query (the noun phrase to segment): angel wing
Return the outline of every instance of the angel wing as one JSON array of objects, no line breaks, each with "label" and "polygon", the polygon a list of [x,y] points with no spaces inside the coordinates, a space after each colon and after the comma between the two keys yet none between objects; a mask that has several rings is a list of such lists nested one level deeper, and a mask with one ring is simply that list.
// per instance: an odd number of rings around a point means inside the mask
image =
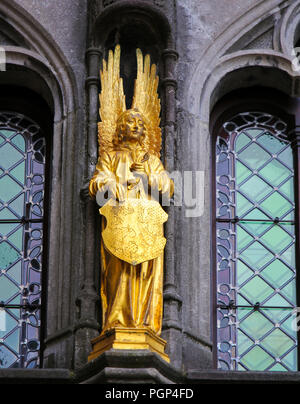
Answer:
[{"label": "angel wing", "polygon": [[147,120],[148,134],[148,145],[149,151],[159,157],[160,156],[161,142],[160,116],[161,106],[157,90],[159,80],[156,74],[156,65],[154,64],[150,67],[150,56],[147,54],[144,61],[141,50],[137,48],[137,78],[135,82],[134,93],[132,104],[132,109],[138,109]]},{"label": "angel wing", "polygon": [[101,83],[101,92],[99,96],[100,102],[100,107],[99,112],[101,120],[98,124],[98,133],[99,151],[111,151],[113,146],[112,140],[116,130],[116,123],[118,118],[126,109],[125,97],[123,87],[123,81],[120,77],[120,60],[121,50],[119,45],[117,45],[114,52],[109,50],[108,64],[104,59],[103,61],[103,69],[100,73]]}]

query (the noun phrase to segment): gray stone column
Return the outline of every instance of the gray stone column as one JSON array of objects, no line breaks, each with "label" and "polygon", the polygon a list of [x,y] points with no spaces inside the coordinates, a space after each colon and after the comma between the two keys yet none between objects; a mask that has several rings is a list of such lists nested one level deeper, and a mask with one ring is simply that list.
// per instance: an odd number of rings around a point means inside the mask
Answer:
[{"label": "gray stone column", "polygon": [[99,250],[97,243],[97,230],[99,232],[97,212],[97,207],[95,203],[88,195],[88,183],[93,174],[97,161],[98,150],[97,133],[98,111],[99,80],[98,76],[99,72],[101,52],[96,48],[91,48],[86,51],[87,65],[88,70],[86,82],[87,98],[86,103],[88,107],[87,116],[87,152],[88,158],[87,162],[86,175],[81,193],[83,208],[85,211],[85,251],[84,278],[78,295],[76,301],[78,316],[78,320],[75,327],[75,368],[81,366],[87,362],[87,358],[91,350],[91,346],[90,341],[98,335],[100,326],[99,321],[99,309],[100,297],[95,284],[95,273],[97,264],[96,255]]},{"label": "gray stone column", "polygon": [[[176,367],[181,367],[182,355],[182,329],[180,315],[182,300],[177,291],[177,282],[175,268],[175,243],[176,231],[175,208],[172,203],[167,212],[169,216],[165,228],[165,236],[167,240],[165,251],[164,293],[164,308],[163,331],[162,336],[168,342],[167,347],[167,352],[170,357],[172,365]],[[164,77],[161,81],[163,89],[163,96],[165,108],[162,127],[164,143],[164,163],[166,170],[170,173],[175,170],[175,156],[176,152],[175,148],[176,126],[176,93],[177,83],[175,79],[175,67],[178,56],[177,52],[172,49],[165,49],[162,56],[164,61]]]}]

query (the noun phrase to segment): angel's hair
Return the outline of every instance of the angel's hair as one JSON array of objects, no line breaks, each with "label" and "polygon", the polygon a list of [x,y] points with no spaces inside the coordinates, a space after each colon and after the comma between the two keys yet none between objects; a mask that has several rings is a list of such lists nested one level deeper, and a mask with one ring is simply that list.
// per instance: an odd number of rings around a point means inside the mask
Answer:
[{"label": "angel's hair", "polygon": [[136,108],[132,109],[127,110],[120,115],[117,121],[115,135],[113,140],[113,144],[115,148],[119,148],[122,144],[124,135],[124,127],[129,116],[129,115],[134,114],[139,114],[143,122],[144,126],[144,130],[139,142],[143,149],[148,150],[149,148],[148,141],[147,126],[147,122],[145,118],[141,112]]}]

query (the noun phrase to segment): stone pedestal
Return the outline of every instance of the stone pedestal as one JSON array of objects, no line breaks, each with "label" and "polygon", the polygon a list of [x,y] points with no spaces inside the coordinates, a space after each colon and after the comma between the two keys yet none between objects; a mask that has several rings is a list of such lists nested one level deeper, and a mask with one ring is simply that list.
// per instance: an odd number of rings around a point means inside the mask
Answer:
[{"label": "stone pedestal", "polygon": [[111,349],[106,351],[94,359],[89,361],[85,366],[76,372],[76,383],[81,384],[173,384],[184,383],[184,378],[182,372],[175,368],[158,354],[145,349],[128,350],[118,349]]},{"label": "stone pedestal", "polygon": [[168,355],[164,353],[166,342],[160,338],[147,328],[140,328],[136,329],[128,328],[119,328],[117,327],[92,340],[92,351],[88,358],[89,362],[94,359],[111,349],[118,350],[147,350],[156,353],[167,362],[170,362]]}]

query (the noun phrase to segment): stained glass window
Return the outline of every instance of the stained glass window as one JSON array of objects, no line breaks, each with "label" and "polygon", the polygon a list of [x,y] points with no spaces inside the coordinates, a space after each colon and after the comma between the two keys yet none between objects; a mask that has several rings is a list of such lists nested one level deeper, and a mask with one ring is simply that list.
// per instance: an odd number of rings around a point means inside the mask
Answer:
[{"label": "stained glass window", "polygon": [[42,263],[43,217],[44,182],[45,170],[45,140],[38,125],[22,115],[1,112],[0,117],[0,368],[34,368],[39,366],[40,335],[41,291]]},{"label": "stained glass window", "polygon": [[258,371],[297,371],[297,334],[295,325],[296,295],[295,232],[294,165],[291,143],[287,135],[287,125],[280,119],[268,114],[258,112],[237,114],[231,121],[225,123],[216,145],[216,184],[217,197],[216,206],[217,258],[217,328],[218,368],[225,370]]}]

